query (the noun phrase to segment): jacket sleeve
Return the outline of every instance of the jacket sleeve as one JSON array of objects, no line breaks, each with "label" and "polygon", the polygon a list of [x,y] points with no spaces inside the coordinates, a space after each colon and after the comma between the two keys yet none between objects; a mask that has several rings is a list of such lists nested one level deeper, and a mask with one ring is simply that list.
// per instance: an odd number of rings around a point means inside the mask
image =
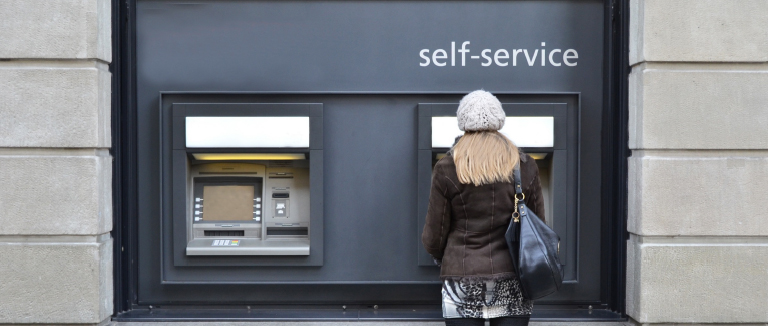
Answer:
[{"label": "jacket sleeve", "polygon": [[451,216],[451,209],[450,200],[448,197],[448,191],[440,165],[438,164],[433,172],[429,200],[429,204],[426,217],[426,222],[422,234],[422,243],[428,253],[438,260],[442,259],[447,240],[448,232],[450,228]]},{"label": "jacket sleeve", "polygon": [[534,173],[529,185],[524,188],[525,202],[529,209],[533,211],[542,221],[546,222],[545,213],[544,202],[538,167],[533,159],[529,157],[526,167],[532,170]]}]

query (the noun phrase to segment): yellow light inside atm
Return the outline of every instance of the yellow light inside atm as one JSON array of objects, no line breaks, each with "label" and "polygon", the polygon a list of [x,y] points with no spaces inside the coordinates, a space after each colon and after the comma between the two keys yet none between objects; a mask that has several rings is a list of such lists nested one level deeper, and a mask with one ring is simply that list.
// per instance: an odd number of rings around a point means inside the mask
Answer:
[{"label": "yellow light inside atm", "polygon": [[197,160],[301,160],[306,159],[305,154],[301,153],[192,153],[193,157]]},{"label": "yellow light inside atm", "polygon": [[534,159],[536,160],[540,160],[546,158],[547,154],[548,153],[526,153]]}]

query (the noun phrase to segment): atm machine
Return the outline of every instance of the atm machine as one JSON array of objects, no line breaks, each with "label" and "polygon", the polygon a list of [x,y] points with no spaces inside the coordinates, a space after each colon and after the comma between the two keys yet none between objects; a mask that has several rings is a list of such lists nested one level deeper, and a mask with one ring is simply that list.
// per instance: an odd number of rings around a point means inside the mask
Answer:
[{"label": "atm machine", "polygon": [[[176,244],[184,244],[183,254],[187,257],[230,257],[241,256],[298,257],[311,255],[313,237],[323,240],[313,229],[312,190],[310,179],[321,182],[322,160],[322,125],[321,106],[309,104],[258,104],[244,105],[222,104],[173,104],[173,117],[168,136],[172,138],[172,151],[166,151],[173,173],[172,193],[174,230],[182,231],[174,234]],[[321,216],[314,216],[314,222],[321,221]],[[323,189],[319,184],[314,189]]]},{"label": "atm machine", "polygon": [[[280,160],[245,160],[238,162],[216,159],[212,162],[195,160],[191,167],[190,179],[191,188],[187,213],[188,241],[186,255],[309,255],[309,176],[307,160],[301,155],[290,155],[284,154],[277,157],[298,161],[287,164]],[[262,158],[257,153],[255,158]]]}]

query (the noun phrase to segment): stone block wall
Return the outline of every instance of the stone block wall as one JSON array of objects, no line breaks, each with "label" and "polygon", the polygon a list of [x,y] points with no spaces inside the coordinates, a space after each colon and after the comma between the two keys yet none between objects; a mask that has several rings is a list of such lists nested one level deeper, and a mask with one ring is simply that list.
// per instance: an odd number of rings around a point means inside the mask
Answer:
[{"label": "stone block wall", "polygon": [[111,76],[108,66],[111,60],[111,2],[107,0],[2,0],[0,7],[0,324],[99,324],[108,321],[113,309],[112,265],[112,160],[108,151],[110,146]]},{"label": "stone block wall", "polygon": [[630,26],[629,143],[632,154],[629,160],[628,212],[627,313],[637,324],[768,324],[768,222],[768,175],[768,0],[631,0]]}]

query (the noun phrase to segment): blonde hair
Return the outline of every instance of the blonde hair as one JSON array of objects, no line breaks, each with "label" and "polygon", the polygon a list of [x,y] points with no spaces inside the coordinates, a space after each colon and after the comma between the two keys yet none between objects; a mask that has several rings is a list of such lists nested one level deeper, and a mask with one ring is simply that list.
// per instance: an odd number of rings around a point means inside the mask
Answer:
[{"label": "blonde hair", "polygon": [[464,184],[473,184],[477,186],[498,182],[510,182],[514,180],[513,172],[520,159],[520,155],[517,146],[505,136],[497,131],[467,131],[459,140],[452,149],[452,155],[454,160],[459,181]]}]

